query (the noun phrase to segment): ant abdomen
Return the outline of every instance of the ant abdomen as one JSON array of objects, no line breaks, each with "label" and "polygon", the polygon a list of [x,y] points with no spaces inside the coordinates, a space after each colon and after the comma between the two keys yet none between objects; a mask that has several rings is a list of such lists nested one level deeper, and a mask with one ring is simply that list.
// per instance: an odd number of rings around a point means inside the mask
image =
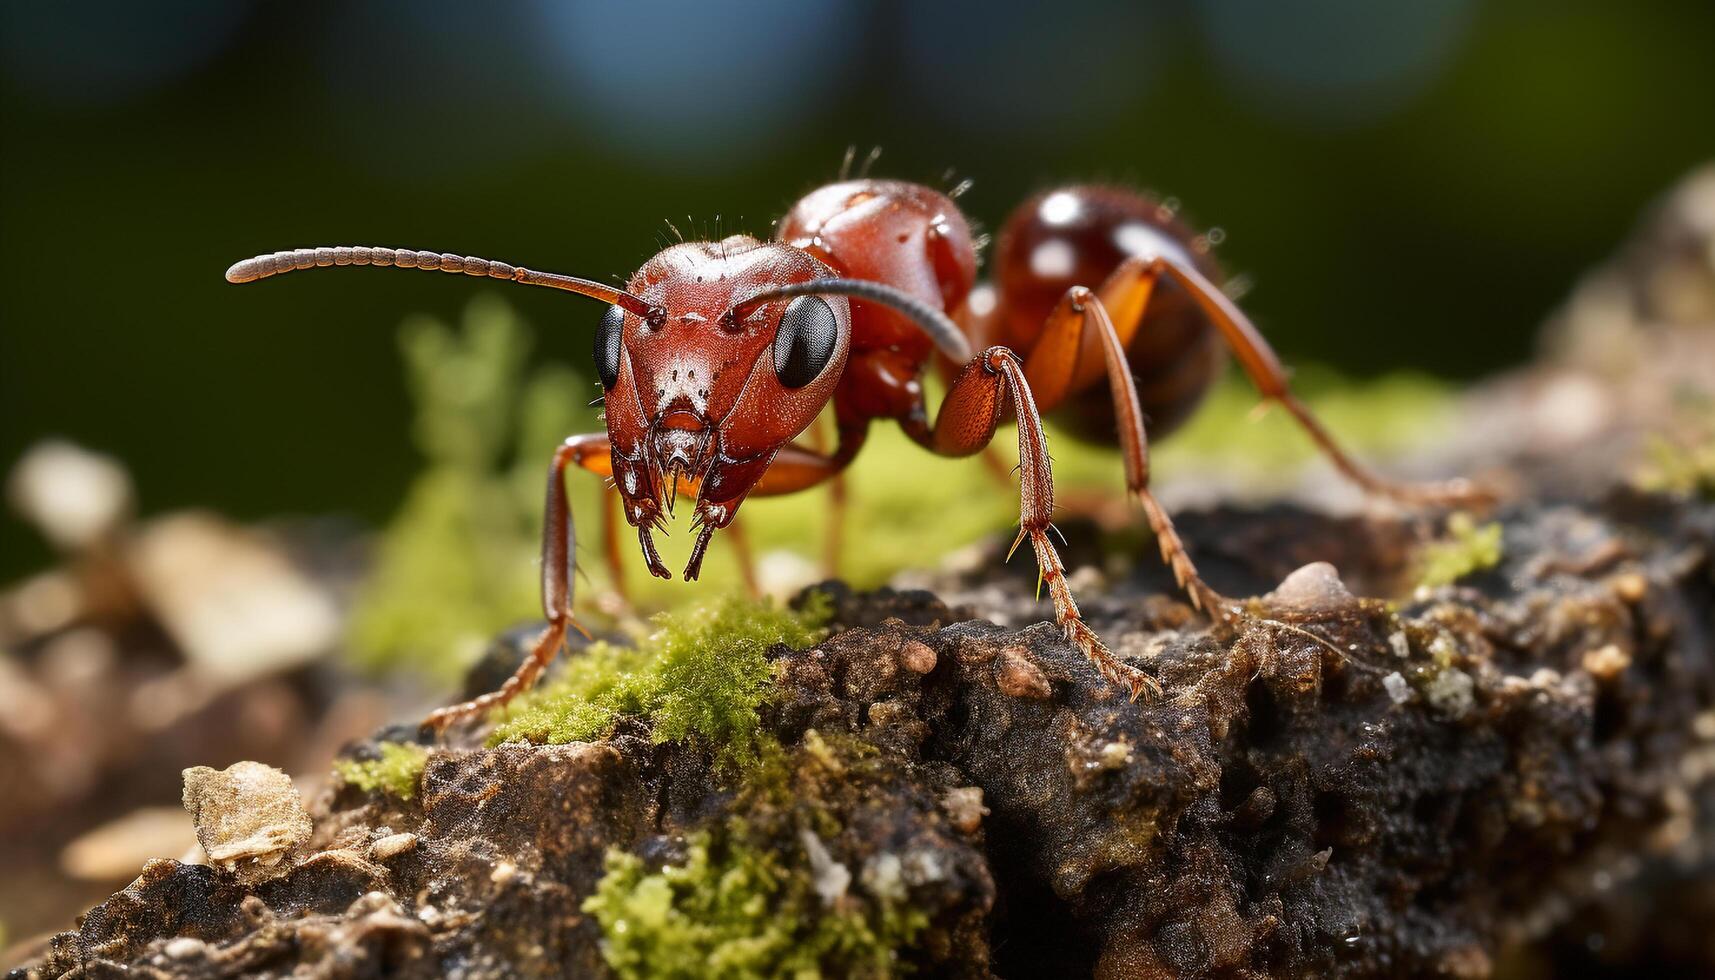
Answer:
[{"label": "ant abdomen", "polygon": [[[1099,290],[1121,263],[1134,256],[1169,255],[1188,262],[1218,287],[1224,273],[1210,253],[1209,241],[1178,216],[1175,206],[1125,187],[1086,185],[1055,188],[1035,195],[1015,209],[999,232],[991,266],[998,302],[991,329],[993,340],[1028,355],[1056,304],[1074,285]],[[1192,413],[1224,364],[1225,353],[1218,336],[1184,290],[1165,277],[1156,283],[1141,323],[1125,348],[1152,439],[1177,427]],[[1055,420],[1069,433],[1112,446],[1117,430],[1107,381],[1098,378],[1054,409]]]}]

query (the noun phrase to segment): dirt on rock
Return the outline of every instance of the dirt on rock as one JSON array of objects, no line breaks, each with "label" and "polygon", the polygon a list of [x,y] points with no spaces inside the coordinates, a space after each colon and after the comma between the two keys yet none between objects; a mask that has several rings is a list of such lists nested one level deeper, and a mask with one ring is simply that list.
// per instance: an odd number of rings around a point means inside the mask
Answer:
[{"label": "dirt on rock", "polygon": [[[1709,610],[1715,607],[1715,507],[1622,492],[1595,506],[1519,507],[1503,515],[1505,560],[1473,578],[1396,605],[1330,590],[1326,576],[1224,637],[1175,602],[1137,602],[1149,580],[1117,582],[1088,606],[1104,636],[1163,681],[1163,697],[1131,703],[1047,623],[1012,629],[953,610],[928,593],[856,593],[833,585],[836,631],[810,650],[775,649],[777,690],[762,723],[783,748],[793,793],[768,801],[734,788],[701,745],[654,742],[643,724],[627,719],[602,741],[555,746],[434,747],[413,800],[343,787],[315,803],[318,851],[280,877],[250,888],[218,868],[161,861],[64,935],[26,976],[286,974],[306,968],[359,975],[601,975],[603,932],[579,907],[596,889],[613,848],[658,867],[683,861],[686,839],[742,810],[769,847],[853,892],[887,892],[926,917],[894,966],[944,976],[1487,975],[1511,949],[1553,950],[1552,938],[1652,876],[1680,875],[1711,841],[1696,804],[1715,768],[1715,662]],[[1218,542],[1325,532],[1323,519],[1286,510],[1186,521],[1193,547],[1219,552]],[[1345,527],[1342,559],[1371,576],[1405,575],[1407,528],[1372,518]],[[1229,569],[1226,588],[1276,578],[1279,546],[1248,569]],[[1021,581],[966,582],[965,593],[1025,599]],[[807,845],[791,810],[827,817],[834,832]],[[839,778],[803,776],[821,758]]]}]

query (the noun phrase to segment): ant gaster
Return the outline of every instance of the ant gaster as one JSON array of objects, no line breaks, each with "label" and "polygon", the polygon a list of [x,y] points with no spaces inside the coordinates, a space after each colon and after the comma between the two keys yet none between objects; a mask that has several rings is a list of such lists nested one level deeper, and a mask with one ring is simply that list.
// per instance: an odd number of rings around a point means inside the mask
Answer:
[{"label": "ant gaster", "polygon": [[[916,443],[942,456],[982,453],[1003,420],[1017,424],[1022,522],[1013,549],[1029,541],[1061,627],[1106,679],[1138,694],[1157,685],[1145,672],[1116,658],[1082,619],[1048,531],[1055,493],[1040,415],[1055,411],[1077,435],[1118,442],[1128,491],[1140,503],[1165,560],[1191,601],[1222,623],[1243,616],[1242,608],[1206,584],[1149,485],[1148,443],[1183,421],[1217,377],[1229,349],[1266,399],[1284,407],[1345,476],[1368,491],[1414,504],[1451,503],[1478,496],[1465,480],[1419,486],[1386,482],[1346,455],[1292,392],[1274,352],[1226,292],[1206,236],[1198,236],[1164,203],[1123,187],[1069,186],[1041,193],[1016,208],[998,237],[990,285],[977,286],[977,250],[969,225],[950,196],[919,184],[866,178],[822,186],[793,205],[769,242],[742,235],[672,245],[644,264],[623,289],[469,256],[373,247],[300,249],[259,256],[231,266],[226,279],[237,284],[314,266],[371,265],[438,270],[562,289],[610,304],[595,332],[594,359],[604,391],[606,432],[569,437],[555,452],[547,477],[541,592],[548,627],[518,671],[495,692],[432,713],[427,722],[438,727],[507,702],[532,685],[572,630],[575,537],[562,476],[573,465],[612,479],[651,574],[670,579],[651,538],[678,492],[694,496],[697,535],[684,576],[696,578],[713,531],[730,525],[746,497],[796,492],[836,478],[857,455],[874,420],[893,419]],[[831,454],[794,442],[832,401],[838,433]],[[932,421],[920,379],[938,353],[952,375],[946,395]]]}]

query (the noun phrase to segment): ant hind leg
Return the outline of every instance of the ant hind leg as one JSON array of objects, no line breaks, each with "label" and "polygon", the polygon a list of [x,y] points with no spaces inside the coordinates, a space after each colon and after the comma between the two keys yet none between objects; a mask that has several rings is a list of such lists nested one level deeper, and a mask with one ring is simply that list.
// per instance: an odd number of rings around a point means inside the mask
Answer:
[{"label": "ant hind leg", "polygon": [[1347,453],[1306,406],[1291,392],[1286,374],[1272,348],[1239,307],[1201,273],[1186,264],[1164,256],[1151,259],[1130,259],[1127,264],[1141,263],[1141,268],[1128,270],[1151,278],[1164,274],[1184,288],[1215,327],[1264,398],[1281,404],[1345,478],[1369,493],[1412,506],[1484,506],[1493,502],[1493,494],[1465,478],[1423,483],[1393,481],[1376,474]]}]

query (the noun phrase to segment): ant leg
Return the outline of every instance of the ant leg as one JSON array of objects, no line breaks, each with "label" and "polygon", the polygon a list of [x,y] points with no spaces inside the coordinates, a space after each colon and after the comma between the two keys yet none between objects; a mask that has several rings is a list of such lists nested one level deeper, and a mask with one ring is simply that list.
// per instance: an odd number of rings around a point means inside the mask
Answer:
[{"label": "ant leg", "polygon": [[751,496],[773,496],[793,493],[816,486],[841,474],[865,441],[867,433],[862,429],[854,429],[842,432],[835,454],[827,455],[791,442],[782,448],[751,492]]},{"label": "ant leg", "polygon": [[629,605],[630,597],[623,565],[620,541],[620,529],[623,524],[623,499],[617,490],[610,487],[605,490],[602,514],[602,534],[604,562],[609,574],[609,586],[622,601]]},{"label": "ant leg", "polygon": [[1038,561],[1040,581],[1048,587],[1057,619],[1067,638],[1084,652],[1106,680],[1128,689],[1134,699],[1144,691],[1159,692],[1159,686],[1149,675],[1117,659],[1083,619],[1065,577],[1065,569],[1047,533],[1054,504],[1051,464],[1037,407],[1017,353],[996,345],[976,357],[957,375],[941,406],[932,429],[916,418],[901,420],[910,436],[939,455],[962,456],[976,454],[993,439],[996,427],[1009,405],[1017,423],[1021,506],[1020,529],[1013,551],[1028,538]]},{"label": "ant leg", "polygon": [[843,538],[843,528],[847,506],[846,485],[842,473],[866,440],[867,429],[860,426],[842,426],[838,431],[838,441],[833,455],[792,443],[783,447],[752,491],[753,496],[771,496],[791,493],[831,481],[832,498],[824,560],[830,577],[836,577]]},{"label": "ant leg", "polygon": [[516,672],[497,690],[471,700],[433,711],[424,722],[425,726],[440,730],[452,723],[504,705],[533,685],[563,644],[569,628],[589,636],[572,615],[575,551],[575,528],[564,486],[564,474],[567,466],[575,463],[590,469],[605,469],[609,464],[609,440],[605,433],[569,437],[555,452],[549,470],[545,497],[541,571],[541,595],[547,627]]},{"label": "ant leg", "polygon": [[1308,408],[1290,390],[1286,374],[1273,350],[1239,307],[1196,269],[1177,260],[1165,256],[1127,262],[1142,263],[1141,273],[1149,279],[1166,273],[1189,294],[1220,333],[1264,398],[1278,402],[1286,409],[1335,466],[1351,482],[1370,493],[1412,505],[1472,506],[1491,502],[1494,497],[1465,478],[1418,484],[1392,481],[1375,474],[1346,453]]},{"label": "ant leg", "polygon": [[760,598],[762,594],[757,574],[754,556],[749,543],[748,537],[742,525],[742,518],[736,515],[726,529],[733,547],[735,559],[748,596],[753,599]]},{"label": "ant leg", "polygon": [[1041,396],[1040,410],[1050,410],[1073,389],[1075,365],[1088,337],[1094,337],[1100,349],[1114,403],[1114,414],[1121,444],[1128,491],[1139,500],[1160,548],[1162,557],[1193,604],[1221,621],[1231,619],[1231,603],[1203,581],[1166,511],[1149,490],[1150,475],[1147,434],[1142,409],[1121,339],[1103,301],[1089,289],[1074,286],[1059,300],[1024,368],[1026,377]]},{"label": "ant leg", "polygon": [[[822,560],[824,576],[838,579],[843,551],[845,521],[849,506],[849,488],[843,470],[834,474],[829,480],[829,506]],[[835,412],[826,412],[812,425],[810,447],[818,456],[827,454],[830,429],[838,440],[839,424]],[[830,424],[824,426],[824,419]]]},{"label": "ant leg", "polygon": [[830,495],[827,528],[823,557],[824,574],[829,578],[838,578],[841,570],[844,541],[844,530],[849,506],[848,483],[843,473],[836,473],[829,481]]}]

